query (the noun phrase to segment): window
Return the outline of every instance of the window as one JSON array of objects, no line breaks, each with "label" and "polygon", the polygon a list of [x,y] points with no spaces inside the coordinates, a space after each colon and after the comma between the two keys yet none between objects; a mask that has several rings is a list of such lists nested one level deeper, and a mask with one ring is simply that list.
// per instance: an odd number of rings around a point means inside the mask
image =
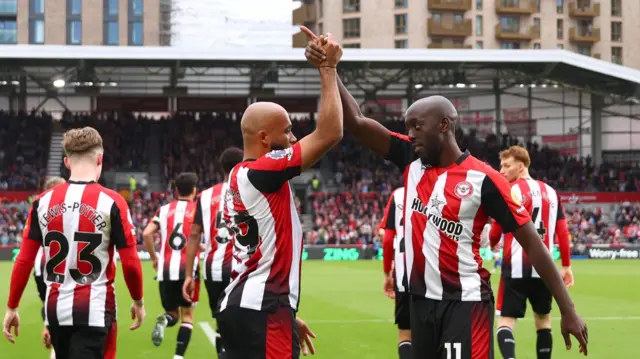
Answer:
[{"label": "window", "polygon": [[557,33],[556,37],[559,41],[560,40],[564,39],[564,28],[563,19],[557,19]]},{"label": "window", "polygon": [[454,22],[457,26],[458,25],[462,24],[463,20],[463,15],[461,14],[455,14],[454,17]]},{"label": "window", "polygon": [[439,23],[441,22],[441,14],[439,13],[434,13],[433,12],[432,17],[434,21],[434,22]]},{"label": "window", "polygon": [[344,43],[343,48],[359,48],[361,47],[359,43],[353,43],[351,44],[345,44]]},{"label": "window", "polygon": [[104,36],[104,43],[107,45],[118,45],[119,43],[119,31],[118,22],[116,21],[107,21],[106,23],[105,21]]},{"label": "window", "polygon": [[464,48],[464,41],[458,40],[453,40],[453,48],[457,48],[459,49]]},{"label": "window", "polygon": [[536,18],[538,17],[534,18],[534,26],[538,26],[539,27],[541,23],[541,22],[540,18]]},{"label": "window", "polygon": [[323,16],[323,0],[319,0],[318,3],[318,13],[319,18],[322,18]]},{"label": "window", "polygon": [[129,0],[130,8],[130,17],[142,17],[143,15],[143,0]]},{"label": "window", "polygon": [[360,18],[355,18],[353,19],[344,19],[343,22],[343,38],[359,38],[360,36]]},{"label": "window", "polygon": [[582,55],[589,56],[591,56],[591,47],[582,45],[578,45],[577,50],[578,53]]},{"label": "window", "polygon": [[17,0],[0,0],[0,14],[10,15],[14,15],[17,14]]},{"label": "window", "polygon": [[617,42],[621,42],[622,40],[622,23],[620,22],[612,22],[611,25],[611,41]]},{"label": "window", "polygon": [[518,42],[503,42],[500,44],[500,48],[503,49],[520,49],[520,43]]},{"label": "window", "polygon": [[118,7],[118,0],[105,0],[105,13],[109,16],[117,16],[119,12]]},{"label": "window", "polygon": [[30,15],[44,15],[45,10],[44,1],[46,0],[30,0]]},{"label": "window", "polygon": [[557,8],[556,7],[556,12],[559,14],[563,14],[564,2],[564,0],[556,0]]},{"label": "window", "polygon": [[483,0],[476,0],[476,8],[477,10],[481,10],[483,7]]},{"label": "window", "polygon": [[395,33],[398,34],[403,34],[407,33],[407,14],[397,14],[399,15],[395,15]]},{"label": "window", "polygon": [[504,32],[520,32],[520,18],[518,17],[511,17],[504,16],[500,18],[501,28]]},{"label": "window", "polygon": [[556,48],[561,50],[565,49],[564,48],[563,44],[557,44]]},{"label": "window", "polygon": [[541,49],[541,47],[540,43],[534,43],[534,44],[533,48],[536,49]]},{"label": "window", "polygon": [[394,4],[395,8],[407,8],[408,4],[407,5],[407,0],[394,0]]},{"label": "window", "polygon": [[82,42],[82,22],[78,20],[68,20],[67,23],[67,44],[76,45],[80,45]]},{"label": "window", "polygon": [[82,0],[67,0],[67,16],[72,15],[81,15],[82,11]]},{"label": "window", "polygon": [[622,65],[623,64],[622,57],[622,48],[620,47],[612,47],[612,62],[616,64]]},{"label": "window", "polygon": [[142,22],[136,21],[138,22],[131,22],[129,25],[129,44],[138,46],[143,45],[143,26]]},{"label": "window", "polygon": [[30,20],[30,24],[29,35],[31,44],[44,44],[45,38],[44,24],[44,20]]},{"label": "window", "polygon": [[483,18],[481,15],[477,15],[476,18],[476,36],[482,36],[483,34]]},{"label": "window", "polygon": [[103,44],[108,45],[119,45],[119,19],[118,0],[104,0],[103,19]]},{"label": "window", "polygon": [[360,0],[343,0],[343,13],[358,12],[360,11]]},{"label": "window", "polygon": [[323,23],[321,22],[319,23],[318,24],[318,34],[324,34],[324,30]]},{"label": "window", "polygon": [[483,49],[483,41],[476,41],[476,43],[475,48],[478,49]]},{"label": "window", "polygon": [[408,40],[395,40],[394,45],[394,46],[396,49],[403,48],[408,48]]},{"label": "window", "polygon": [[611,15],[614,16],[620,16],[622,15],[622,11],[621,0],[611,0]]},{"label": "window", "polygon": [[541,0],[536,0],[536,11],[539,12],[541,11]]},{"label": "window", "polygon": [[4,21],[0,21],[0,44],[15,44],[17,41],[17,26],[16,21],[12,20],[8,20]]}]

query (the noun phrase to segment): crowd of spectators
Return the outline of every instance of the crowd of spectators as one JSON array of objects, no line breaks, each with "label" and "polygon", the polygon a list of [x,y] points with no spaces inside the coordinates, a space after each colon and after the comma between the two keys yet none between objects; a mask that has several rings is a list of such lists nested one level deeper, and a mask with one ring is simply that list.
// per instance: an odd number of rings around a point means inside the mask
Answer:
[{"label": "crowd of spectators", "polygon": [[0,110],[0,190],[35,190],[40,184],[41,180],[45,173],[49,149],[52,120],[46,113],[23,113],[15,114]]}]

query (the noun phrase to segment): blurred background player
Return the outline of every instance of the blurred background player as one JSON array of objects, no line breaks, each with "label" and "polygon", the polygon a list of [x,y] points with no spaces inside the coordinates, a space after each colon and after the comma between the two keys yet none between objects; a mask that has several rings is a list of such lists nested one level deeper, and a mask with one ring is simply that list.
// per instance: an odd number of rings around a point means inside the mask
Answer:
[{"label": "blurred background player", "polygon": [[[186,270],[191,273],[199,284],[197,260],[192,266],[186,266],[186,246],[196,210],[196,204],[194,200],[196,193],[196,186],[198,179],[196,173],[186,172],[178,175],[175,181],[175,189],[177,193],[177,199],[161,207],[143,232],[145,246],[150,255],[154,268],[157,272],[161,300],[165,313],[158,315],[152,334],[153,345],[159,346],[163,342],[165,327],[173,327],[180,319],[181,325],[177,335],[177,341],[174,359],[182,359],[187,349],[193,328],[193,315],[194,305],[198,300],[199,287],[197,283],[193,301],[188,301],[183,298],[182,291]],[[160,231],[160,250],[159,257],[156,255],[153,234]]]},{"label": "blurred background player", "polygon": [[484,227],[481,236],[481,248],[486,248],[492,252],[492,260],[493,264],[492,273],[496,273],[497,269],[500,264],[500,245],[496,243],[496,247],[491,245],[490,236],[489,237],[491,226],[490,220]]},{"label": "blurred background player", "polygon": [[[45,264],[44,247],[41,246],[38,251],[34,265],[34,280],[36,284],[39,296],[42,302],[45,302],[47,286],[43,278]],[[47,179],[45,183],[45,191],[65,182],[65,180],[61,177],[55,176]],[[50,334],[46,324],[42,336],[45,345],[47,349],[51,348]],[[43,305],[41,313],[43,320],[45,320],[45,309]],[[55,359],[55,351],[51,349],[50,358]]]},{"label": "blurred background player", "polygon": [[[231,147],[223,151],[219,158],[220,165],[224,173],[224,182],[215,185],[201,192],[198,198],[194,222],[191,229],[190,239],[187,245],[187,251],[185,264],[187,268],[192,267],[200,245],[200,239],[204,234],[205,248],[203,278],[208,294],[212,317],[215,317],[218,302],[224,290],[230,281],[233,250],[233,246],[230,242],[231,236],[223,217],[224,200],[227,192],[229,175],[232,169],[243,160],[243,151],[236,147]],[[216,332],[216,350],[219,357],[223,358],[223,348],[220,335]],[[184,298],[191,301],[189,283],[185,282],[183,289]]]},{"label": "blurred background player", "polygon": [[383,245],[383,266],[385,275],[384,286],[385,295],[395,300],[395,323],[398,328],[398,354],[400,359],[410,359],[412,356],[411,345],[410,308],[409,293],[407,293],[406,286],[405,261],[404,254],[405,250],[404,235],[403,207],[404,195],[404,187],[400,187],[393,191],[389,199],[380,228],[384,230]]},{"label": "blurred background player", "polygon": [[[515,359],[515,340],[513,334],[517,318],[523,318],[526,311],[526,300],[530,302],[534,313],[535,327],[537,331],[537,339],[536,350],[538,359],[551,359],[552,342],[550,310],[551,312],[552,295],[536,270],[531,264],[526,254],[519,243],[515,241],[512,234],[506,233],[504,237],[502,274],[496,308],[499,315],[497,337],[500,350],[504,359]],[[532,179],[529,173],[530,158],[527,150],[519,146],[513,146],[500,152],[501,172],[511,184],[512,189],[511,193],[514,201],[522,204],[531,215],[534,224],[545,246],[551,253],[556,235],[557,236],[562,258],[562,277],[567,287],[573,285],[573,276],[570,265],[569,233],[560,200],[555,190],[542,181]],[[502,234],[500,226],[494,222],[490,234],[492,244],[496,245]]]},{"label": "blurred background player", "polygon": [[39,249],[45,245],[45,282],[47,286],[45,322],[49,329],[51,342],[59,359],[92,359],[115,358],[117,332],[115,298],[113,284],[115,276],[114,248],[118,249],[123,269],[125,281],[134,301],[130,311],[136,322],[129,328],[133,330],[140,327],[145,316],[143,301],[142,271],[136,248],[135,232],[127,203],[119,194],[96,183],[102,172],[103,152],[103,142],[99,133],[90,127],[67,131],[63,136],[64,164],[71,172],[69,180],[43,193],[32,203],[25,227],[23,241],[12,272],[9,298],[4,323],[4,335],[11,343],[15,342],[12,327],[17,335],[20,322],[17,308]]}]

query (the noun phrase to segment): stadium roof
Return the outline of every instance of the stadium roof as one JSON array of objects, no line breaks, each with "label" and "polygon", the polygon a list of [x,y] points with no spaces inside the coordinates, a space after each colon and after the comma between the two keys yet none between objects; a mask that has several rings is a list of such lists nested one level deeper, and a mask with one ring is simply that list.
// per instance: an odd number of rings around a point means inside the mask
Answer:
[{"label": "stadium roof", "polygon": [[[342,61],[343,68],[354,67],[382,68],[447,69],[464,70],[481,69],[510,70],[589,90],[626,96],[640,96],[640,71],[564,50],[476,50],[446,49],[345,49]],[[215,51],[169,47],[137,47],[34,45],[0,45],[0,67],[43,67],[90,65],[97,67],[192,67],[219,67],[250,66],[259,63],[270,64],[304,66],[303,49],[275,48],[270,50],[246,48],[220,49]]]}]

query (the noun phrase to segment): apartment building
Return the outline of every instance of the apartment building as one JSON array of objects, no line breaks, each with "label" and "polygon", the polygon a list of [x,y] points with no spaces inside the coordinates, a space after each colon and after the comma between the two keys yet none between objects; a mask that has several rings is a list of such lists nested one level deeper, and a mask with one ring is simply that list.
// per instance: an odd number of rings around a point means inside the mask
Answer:
[{"label": "apartment building", "polygon": [[129,46],[146,46],[169,45],[169,32],[168,23],[170,2],[163,0],[0,0],[0,44],[94,45]]},{"label": "apartment building", "polygon": [[[640,0],[309,0],[304,0],[301,7],[293,10],[293,24],[307,26],[320,33],[330,32],[347,48],[426,48],[505,49],[563,49],[631,67],[640,68]],[[304,34],[298,33],[293,36],[293,47],[304,47],[307,41]]]}]

